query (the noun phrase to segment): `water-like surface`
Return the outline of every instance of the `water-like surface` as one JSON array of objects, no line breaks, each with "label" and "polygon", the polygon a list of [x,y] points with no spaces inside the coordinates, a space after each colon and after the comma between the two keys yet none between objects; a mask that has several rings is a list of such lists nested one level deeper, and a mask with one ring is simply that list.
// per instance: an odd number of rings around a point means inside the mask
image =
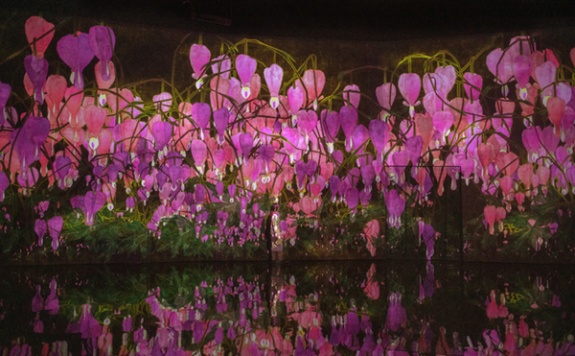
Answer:
[{"label": "water-like surface", "polygon": [[387,350],[399,354],[473,354],[486,351],[574,354],[573,337],[575,326],[575,266],[538,266],[495,264],[468,264],[380,261],[374,263],[359,262],[259,264],[240,263],[81,266],[18,268],[0,269],[0,354],[62,355],[99,354],[121,355],[200,354],[357,354],[384,354]]}]

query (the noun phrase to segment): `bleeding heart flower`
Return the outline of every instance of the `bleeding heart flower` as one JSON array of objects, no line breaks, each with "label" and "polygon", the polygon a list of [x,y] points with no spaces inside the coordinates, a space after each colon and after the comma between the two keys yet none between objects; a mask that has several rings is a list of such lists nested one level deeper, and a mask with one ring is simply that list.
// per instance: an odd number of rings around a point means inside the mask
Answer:
[{"label": "bleeding heart flower", "polygon": [[5,192],[8,187],[10,183],[10,182],[6,174],[5,173],[0,171],[0,202],[4,201],[5,196]]},{"label": "bleeding heart flower", "polygon": [[383,158],[383,150],[388,143],[390,132],[388,124],[386,122],[378,120],[371,120],[369,124],[368,130],[371,141],[374,146],[376,150],[376,158],[381,161]]},{"label": "bleeding heart flower", "polygon": [[251,57],[245,54],[241,54],[236,57],[235,65],[236,63],[236,68],[241,84],[241,94],[244,99],[248,99],[251,94],[250,84],[253,77],[256,71],[257,67],[257,61]]},{"label": "bleeding heart flower", "polygon": [[412,165],[416,166],[419,164],[419,160],[422,154],[423,144],[423,140],[421,136],[417,135],[418,136],[412,136],[407,139],[405,143],[405,148],[410,161],[411,161]]},{"label": "bleeding heart flower", "polygon": [[219,109],[224,108],[228,109],[229,102],[228,98],[228,93],[230,89],[230,80],[222,77],[217,76],[212,78],[210,82],[210,90],[211,88],[210,97],[210,103],[213,111],[217,111]]},{"label": "bleeding heart flower", "polygon": [[535,79],[538,83],[542,91],[541,95],[544,106],[546,103],[546,101],[553,93],[552,83],[555,81],[557,68],[551,61],[547,61],[542,64],[536,67],[534,71]]},{"label": "bleeding heart flower", "polygon": [[162,151],[168,144],[172,138],[173,134],[173,127],[171,123],[164,121],[160,121],[154,123],[151,128],[151,132],[154,138],[155,147],[157,151]]},{"label": "bleeding heart flower", "polygon": [[55,216],[48,220],[47,224],[48,228],[48,232],[50,236],[52,239],[52,247],[54,251],[56,251],[59,245],[59,239],[63,225],[63,220],[62,216]]},{"label": "bleeding heart flower", "polygon": [[438,132],[440,136],[440,143],[442,146],[446,144],[446,136],[449,135],[450,129],[454,122],[454,118],[453,114],[449,111],[438,111],[433,114],[432,118],[433,126]]},{"label": "bleeding heart flower", "polygon": [[434,74],[439,80],[440,85],[437,90],[441,97],[446,99],[449,93],[453,87],[455,83],[456,79],[456,75],[455,68],[450,65],[446,66],[441,66],[437,67]]},{"label": "bleeding heart flower", "polygon": [[59,111],[67,89],[67,84],[66,80],[63,76],[57,75],[50,75],[47,79],[45,85],[46,98],[46,102],[49,109],[49,118],[54,125],[56,125],[55,118]]},{"label": "bleeding heart flower", "polygon": [[199,172],[203,174],[203,167],[205,163],[207,156],[207,147],[204,141],[198,139],[194,139],[191,143],[191,150],[192,156],[194,160],[194,163]]},{"label": "bleeding heart flower", "polygon": [[409,111],[410,117],[413,117],[415,113],[414,108],[418,103],[418,99],[421,89],[421,80],[419,75],[415,73],[404,73],[400,75],[398,82],[399,91],[405,100],[404,105],[409,107]]},{"label": "bleeding heart flower", "polygon": [[252,135],[248,133],[243,133],[245,134],[240,134],[239,139],[239,143],[241,151],[241,155],[242,154],[244,158],[247,158],[250,154],[253,147],[253,139]]},{"label": "bleeding heart flower", "polygon": [[[113,62],[109,61],[106,68],[102,67],[104,66],[102,62],[98,61],[94,67],[94,71],[97,85],[99,89],[109,89],[115,81],[116,77],[116,71],[115,66]],[[106,93],[101,93],[99,98],[101,107],[107,104]],[[106,80],[101,72],[106,72],[108,77]]]},{"label": "bleeding heart flower", "polygon": [[111,61],[115,45],[116,40],[114,32],[110,27],[98,25],[99,26],[92,26],[89,31],[89,44],[92,51],[99,60],[101,64],[101,75],[104,80],[109,80],[111,73],[109,62]]},{"label": "bleeding heart flower", "polygon": [[325,74],[321,70],[308,69],[304,73],[300,80],[295,82],[296,86],[300,87],[302,91],[306,94],[307,98],[305,103],[307,108],[312,103],[314,110],[317,110],[317,100],[320,96],[325,84]]},{"label": "bleeding heart flower", "polygon": [[216,129],[217,133],[217,140],[218,144],[223,145],[225,138],[224,136],[228,126],[229,112],[227,108],[222,108],[217,110],[213,112],[214,125]]},{"label": "bleeding heart flower", "polygon": [[346,138],[346,151],[350,152],[352,144],[352,140],[351,139],[356,126],[358,121],[358,114],[356,108],[345,106],[340,107],[340,114],[339,116],[341,124],[342,129]]},{"label": "bleeding heart flower", "polygon": [[533,175],[533,165],[530,163],[525,163],[518,167],[517,171],[517,175],[519,179],[519,180],[525,187],[528,191],[531,187],[531,182]]},{"label": "bleeding heart flower", "polygon": [[304,102],[305,94],[301,87],[297,86],[295,87],[290,87],[287,92],[288,102],[289,108],[291,113],[294,115],[302,108]]},{"label": "bleeding heart flower", "polygon": [[312,197],[306,195],[301,199],[300,203],[300,207],[303,212],[308,216],[313,216],[313,212],[317,209],[317,204]]},{"label": "bleeding heart flower", "polygon": [[394,332],[399,331],[400,327],[404,326],[407,321],[407,317],[405,309],[402,305],[401,300],[401,292],[391,292],[389,298],[389,304],[387,313],[385,326],[391,331]]},{"label": "bleeding heart flower", "polygon": [[27,55],[24,59],[24,66],[27,74],[34,87],[34,98],[38,103],[43,104],[44,100],[43,88],[46,81],[47,76],[48,72],[48,61],[44,58],[39,58],[33,55]]},{"label": "bleeding heart flower", "polygon": [[376,96],[379,104],[386,113],[390,113],[391,109],[396,97],[397,92],[396,87],[393,83],[384,83],[376,88]]},{"label": "bleeding heart flower", "polygon": [[346,190],[344,197],[347,205],[350,210],[354,210],[357,206],[359,203],[359,193],[358,189],[354,187],[351,187]]},{"label": "bleeding heart flower", "polygon": [[8,84],[0,82],[0,126],[4,124],[5,122],[5,109],[6,105],[11,93],[11,86]]},{"label": "bleeding heart flower", "polygon": [[157,111],[161,113],[166,113],[169,111],[172,104],[172,96],[170,93],[166,92],[162,92],[153,96],[153,101]]},{"label": "bleeding heart flower", "polygon": [[88,226],[92,226],[94,223],[94,219],[95,215],[104,205],[106,201],[106,195],[102,192],[95,192],[89,191],[84,195],[79,203],[82,203],[79,207],[83,212],[85,216],[85,224]]},{"label": "bleeding heart flower", "polygon": [[495,76],[499,84],[507,84],[513,75],[513,59],[509,50],[504,52],[500,47],[491,51],[488,55],[486,59],[486,63],[490,72]]},{"label": "bleeding heart flower", "polygon": [[[528,55],[518,55],[513,60],[513,75],[517,81],[520,88],[525,88],[529,82],[531,75],[531,57]],[[524,98],[521,99],[525,100]]]},{"label": "bleeding heart flower", "polygon": [[91,49],[89,35],[84,33],[79,32],[74,35],[70,34],[65,36],[60,39],[57,44],[57,51],[60,57],[72,70],[72,74],[70,80],[76,88],[81,89],[84,87],[84,83],[82,73],[85,67],[90,63],[94,56],[94,54]]},{"label": "bleeding heart flower", "polygon": [[401,228],[401,216],[405,208],[405,201],[394,188],[384,194],[388,213],[388,222],[391,227],[397,228]]},{"label": "bleeding heart flower", "polygon": [[353,84],[345,86],[342,93],[342,94],[344,101],[346,105],[350,105],[355,108],[357,109],[359,105],[361,97],[361,94],[359,86],[354,84]]},{"label": "bleeding heart flower", "polygon": [[368,129],[363,125],[361,124],[356,126],[353,132],[352,137],[352,149],[358,152],[357,153],[357,154],[361,154],[363,152],[364,148],[364,144],[366,141],[370,136]]},{"label": "bleeding heart flower", "polygon": [[553,96],[548,99],[547,104],[547,108],[549,120],[550,120],[554,127],[554,131],[558,133],[557,129],[560,128],[563,116],[565,112],[566,105],[564,101],[559,97]]},{"label": "bleeding heart flower", "polygon": [[231,59],[226,55],[223,54],[213,59],[211,68],[214,75],[215,75],[225,79],[229,79],[230,75],[231,65]]},{"label": "bleeding heart flower", "polygon": [[25,22],[25,31],[28,42],[31,48],[34,55],[39,58],[44,58],[44,53],[52,40],[54,36],[54,24],[51,23],[40,17],[36,16],[32,16]]},{"label": "bleeding heart flower", "polygon": [[84,107],[84,118],[85,122],[88,132],[94,136],[98,136],[103,128],[106,118],[106,110],[101,107],[90,104]]},{"label": "bleeding heart flower", "polygon": [[484,215],[485,221],[488,226],[489,230],[489,232],[492,236],[494,233],[494,226],[497,214],[497,209],[494,205],[488,205],[484,207]]},{"label": "bleeding heart flower", "polygon": [[280,88],[282,83],[283,75],[283,69],[278,65],[274,63],[269,67],[264,69],[264,77],[270,93],[270,105],[273,109],[277,109],[279,105],[279,99],[278,97]]},{"label": "bleeding heart flower", "polygon": [[199,89],[203,86],[203,80],[206,76],[206,74],[211,55],[210,50],[206,46],[198,44],[193,44],[190,48],[189,57],[190,63],[192,67],[193,71],[192,77],[196,80],[196,88]]},{"label": "bleeding heart flower", "polygon": [[211,115],[211,109],[209,105],[205,103],[198,102],[193,104],[191,109],[192,119],[197,125],[200,129],[200,138],[204,140],[204,131],[209,128],[209,123]]},{"label": "bleeding heart flower", "polygon": [[297,125],[304,137],[308,137],[313,131],[317,125],[318,121],[317,115],[314,111],[308,110],[300,110],[297,114]]},{"label": "bleeding heart flower", "polygon": [[425,243],[426,249],[426,258],[429,262],[434,254],[435,233],[435,229],[430,225],[419,220],[418,226],[418,230],[419,238]]},{"label": "bleeding heart flower", "polygon": [[38,239],[38,246],[43,246],[43,239],[47,231],[47,227],[46,222],[42,219],[37,219],[36,221],[35,219],[34,230]]},{"label": "bleeding heart flower", "polygon": [[482,89],[483,83],[483,78],[478,74],[469,72],[465,72],[463,76],[464,80],[463,84],[465,92],[467,96],[471,101],[475,101],[478,99]]},{"label": "bleeding heart flower", "polygon": [[339,113],[335,111],[322,110],[320,117],[321,122],[321,126],[328,146],[328,153],[332,154],[333,150],[333,143],[336,139],[339,132],[341,126]]},{"label": "bleeding heart flower", "polygon": [[40,158],[40,148],[44,143],[48,136],[50,129],[50,122],[45,118],[30,116],[24,124],[22,128],[13,131],[11,139],[12,143],[20,161],[22,171],[25,171],[29,166]]}]

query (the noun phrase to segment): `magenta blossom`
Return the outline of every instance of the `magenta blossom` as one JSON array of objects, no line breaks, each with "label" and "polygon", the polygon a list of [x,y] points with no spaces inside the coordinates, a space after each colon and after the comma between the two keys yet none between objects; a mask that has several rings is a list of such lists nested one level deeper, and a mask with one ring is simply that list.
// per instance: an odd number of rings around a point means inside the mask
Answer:
[{"label": "magenta blossom", "polygon": [[101,67],[102,78],[107,81],[110,77],[111,67],[109,63],[111,61],[116,41],[115,35],[112,29],[107,26],[101,26],[92,26],[89,31],[89,44],[92,51],[102,64]]},{"label": "magenta blossom", "polygon": [[102,192],[95,192],[89,191],[83,196],[75,196],[71,202],[74,208],[79,208],[84,213],[85,217],[85,224],[88,226],[92,226],[94,223],[94,219],[95,215],[104,205],[106,201],[106,195]]},{"label": "magenta blossom", "polygon": [[93,52],[90,45],[90,40],[88,34],[80,32],[79,33],[66,35],[59,40],[57,44],[57,51],[60,57],[72,70],[72,74],[70,80],[76,88],[81,89],[84,87],[84,81],[82,75],[84,68],[90,63],[94,56]]}]

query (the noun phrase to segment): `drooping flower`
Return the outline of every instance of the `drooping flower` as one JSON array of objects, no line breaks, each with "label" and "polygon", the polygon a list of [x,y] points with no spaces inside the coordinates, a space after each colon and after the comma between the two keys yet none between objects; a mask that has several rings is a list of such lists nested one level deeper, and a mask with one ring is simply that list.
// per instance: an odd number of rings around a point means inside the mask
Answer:
[{"label": "drooping flower", "polygon": [[483,85],[483,78],[478,74],[469,72],[463,73],[464,82],[463,84],[465,92],[467,96],[471,101],[475,101],[479,98]]},{"label": "drooping flower", "polygon": [[287,97],[288,101],[289,111],[292,115],[292,124],[294,125],[297,123],[296,118],[296,113],[302,108],[305,98],[305,93],[300,86],[294,86],[296,87],[291,86],[287,91]]},{"label": "drooping flower", "polygon": [[189,57],[190,63],[192,67],[193,71],[192,77],[196,80],[196,88],[199,89],[202,87],[204,78],[206,77],[206,74],[211,55],[210,51],[206,46],[199,44],[193,44],[190,48]]},{"label": "drooping flower", "polygon": [[7,176],[4,172],[0,171],[0,202],[4,201],[5,196],[5,192],[8,187],[10,183],[10,182]]},{"label": "drooping flower", "polygon": [[205,132],[209,129],[209,124],[212,111],[210,107],[207,103],[198,102],[193,104],[191,108],[191,116],[193,123],[194,121],[200,130],[199,135],[200,139],[204,139]]},{"label": "drooping flower", "polygon": [[507,84],[513,75],[513,59],[511,51],[505,50],[505,51],[500,48],[496,48],[489,53],[486,59],[486,63],[490,72],[495,76],[499,84],[503,85]]},{"label": "drooping flower", "polygon": [[78,196],[76,203],[78,204],[77,208],[81,209],[85,216],[85,224],[88,226],[92,226],[94,223],[94,219],[95,215],[104,205],[106,201],[106,195],[102,192],[96,192],[89,191],[83,196]]},{"label": "drooping flower", "polygon": [[44,58],[44,53],[52,40],[54,36],[54,25],[43,18],[38,16],[32,16],[25,22],[25,31],[28,42],[34,55],[39,58]]},{"label": "drooping flower", "polygon": [[171,94],[167,92],[163,92],[153,96],[153,101],[157,111],[161,113],[167,113],[170,109],[172,102],[173,99]]},{"label": "drooping flower", "polygon": [[113,31],[110,27],[98,25],[90,28],[88,36],[89,44],[93,54],[97,57],[101,64],[101,75],[104,80],[108,80],[111,74],[110,63],[113,53],[116,41],[115,35]]},{"label": "drooping flower", "polygon": [[489,229],[489,232],[492,236],[494,233],[494,225],[496,220],[497,214],[497,208],[492,205],[488,205],[484,207],[484,215],[485,221]]},{"label": "drooping flower", "polygon": [[34,88],[34,98],[38,103],[43,104],[44,98],[43,88],[47,78],[48,70],[48,61],[44,58],[39,58],[33,55],[27,55],[24,59],[24,66],[26,70],[26,74],[32,83]]},{"label": "drooping flower", "polygon": [[98,137],[104,126],[107,116],[106,110],[104,108],[90,104],[84,107],[84,120],[88,131],[93,137]]},{"label": "drooping flower", "polygon": [[52,240],[52,248],[55,252],[58,248],[59,244],[59,239],[63,226],[63,220],[62,216],[55,216],[51,218],[47,221],[48,232]]},{"label": "drooping flower", "polygon": [[47,79],[45,85],[45,91],[46,95],[45,99],[49,110],[48,114],[52,127],[54,128],[58,125],[57,120],[57,116],[62,104],[67,88],[67,84],[66,80],[63,76],[59,75],[50,75]]},{"label": "drooping flower", "polygon": [[566,103],[560,98],[556,96],[551,96],[547,101],[547,105],[548,117],[552,124],[554,128],[554,132],[557,134],[561,128],[562,121],[566,108]]},{"label": "drooping flower", "polygon": [[225,133],[227,129],[229,120],[229,112],[227,108],[222,108],[213,112],[214,127],[215,126],[217,133],[216,139],[219,145],[223,145],[225,138]]},{"label": "drooping flower", "polygon": [[327,147],[328,153],[333,153],[334,143],[336,139],[339,132],[341,126],[340,119],[338,112],[334,111],[323,110],[320,115],[320,120],[322,129],[326,143]]},{"label": "drooping flower", "polygon": [[85,33],[79,32],[75,34],[70,34],[63,37],[57,42],[57,51],[61,59],[71,68],[72,72],[70,80],[76,88],[83,89],[84,85],[84,81],[82,75],[84,68],[90,63],[94,56],[93,52],[90,45],[89,35]]},{"label": "drooping flower", "polygon": [[320,97],[324,87],[326,79],[323,71],[315,69],[307,69],[304,73],[300,80],[295,82],[296,86],[300,88],[305,95],[305,106],[307,107],[311,104],[314,110],[317,110],[318,100]]},{"label": "drooping flower", "polygon": [[270,93],[270,105],[273,109],[277,109],[279,105],[279,99],[278,97],[280,88],[282,83],[283,75],[283,69],[278,65],[274,63],[269,67],[264,69],[264,77]]},{"label": "drooping flower", "polygon": [[534,78],[538,83],[542,91],[542,99],[546,96],[550,96],[552,92],[551,84],[555,81],[557,69],[554,63],[550,61],[546,61],[538,66],[533,70]]},{"label": "drooping flower", "polygon": [[[372,257],[375,257],[376,251],[374,244],[374,240],[379,237],[380,233],[380,225],[378,219],[373,219],[367,222],[363,230],[366,240],[367,247]],[[375,286],[366,287],[365,291],[369,290],[372,293],[368,293],[368,297],[375,300],[379,298],[379,286],[376,282]],[[370,275],[368,273],[368,280],[367,284],[369,285],[371,281]],[[375,271],[374,267],[369,270],[371,271],[373,268],[372,276]]]},{"label": "drooping flower", "polygon": [[241,54],[236,57],[235,65],[236,63],[236,69],[241,83],[241,94],[244,99],[248,99],[251,94],[251,87],[250,83],[256,71],[257,67],[257,61],[253,58],[245,54]]},{"label": "drooping flower", "polygon": [[395,100],[397,92],[396,86],[392,83],[384,83],[376,88],[376,95],[379,105],[383,108],[383,113],[382,118],[390,115],[391,108]]},{"label": "drooping flower", "polygon": [[421,79],[419,75],[415,73],[404,73],[399,76],[398,84],[399,90],[404,99],[404,105],[409,107],[409,113],[410,117],[414,117],[415,113],[415,106],[419,104],[418,98],[421,90]]},{"label": "drooping flower", "polygon": [[154,123],[151,128],[151,132],[154,138],[154,143],[157,151],[162,151],[168,144],[172,138],[173,132],[173,128],[172,124],[166,121],[160,121]]},{"label": "drooping flower", "polygon": [[418,233],[419,239],[423,241],[426,247],[426,258],[429,262],[434,254],[435,230],[432,226],[420,220],[418,223]]},{"label": "drooping flower", "polygon": [[342,94],[344,101],[346,105],[349,105],[357,109],[359,105],[361,97],[361,94],[359,86],[355,84],[351,84],[344,87]]},{"label": "drooping flower", "polygon": [[6,105],[11,93],[11,87],[9,84],[0,82],[0,126],[2,126],[5,122],[6,118],[5,113],[5,109]]},{"label": "drooping flower", "polygon": [[405,326],[407,319],[406,311],[401,302],[402,296],[400,292],[391,292],[389,298],[389,304],[387,313],[385,326],[391,331],[395,332],[399,330],[400,328]]},{"label": "drooping flower", "polygon": [[33,116],[29,117],[21,128],[13,131],[12,134],[11,141],[20,161],[21,167],[21,171],[25,171],[29,166],[40,158],[40,149],[46,140],[50,130],[50,122],[45,118]]},{"label": "drooping flower", "polygon": [[196,169],[202,174],[204,170],[204,165],[206,160],[207,154],[207,147],[204,141],[198,139],[194,139],[191,143],[191,149],[192,155]]},{"label": "drooping flower", "polygon": [[316,127],[318,122],[317,114],[313,111],[309,110],[300,110],[297,114],[297,125],[303,137],[308,143],[310,134],[312,134]]},{"label": "drooping flower", "polygon": [[339,116],[341,124],[341,127],[344,133],[346,140],[346,150],[347,152],[351,151],[352,145],[352,136],[358,121],[358,112],[354,107],[343,106],[340,108],[340,112]]},{"label": "drooping flower", "polygon": [[401,216],[405,208],[405,201],[399,194],[396,189],[392,189],[384,195],[387,208],[388,212],[388,222],[391,227],[398,228],[401,226]]},{"label": "drooping flower", "polygon": [[34,225],[34,230],[37,236],[38,241],[37,243],[39,247],[43,246],[43,239],[47,231],[47,225],[45,220],[41,219],[36,219]]}]

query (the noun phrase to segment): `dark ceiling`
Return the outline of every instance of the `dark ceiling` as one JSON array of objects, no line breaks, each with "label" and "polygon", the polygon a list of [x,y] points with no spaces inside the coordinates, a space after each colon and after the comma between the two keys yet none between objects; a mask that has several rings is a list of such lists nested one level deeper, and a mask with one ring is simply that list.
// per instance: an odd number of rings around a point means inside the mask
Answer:
[{"label": "dark ceiling", "polygon": [[575,25],[575,1],[569,0],[386,0],[272,0],[268,1],[246,0],[28,0],[8,0],[6,11],[28,10],[40,12],[46,16],[57,17],[81,16],[104,21],[115,21],[156,26],[221,33],[231,33],[253,36],[269,35],[276,36],[305,36],[313,38],[330,38],[361,39],[365,40],[415,38],[509,31],[526,31]]}]

